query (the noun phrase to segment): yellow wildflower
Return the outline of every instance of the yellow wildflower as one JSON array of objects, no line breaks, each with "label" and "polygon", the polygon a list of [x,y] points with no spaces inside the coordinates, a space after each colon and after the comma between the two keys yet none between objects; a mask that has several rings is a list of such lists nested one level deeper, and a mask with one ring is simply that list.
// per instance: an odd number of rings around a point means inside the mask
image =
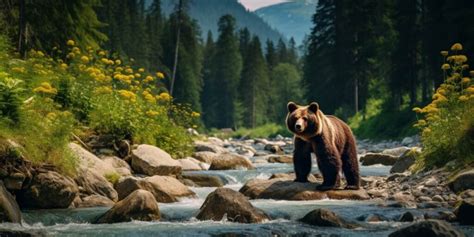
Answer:
[{"label": "yellow wildflower", "polygon": [[101,61],[105,64],[109,64],[109,60],[106,58],[102,58]]},{"label": "yellow wildflower", "polygon": [[82,56],[81,59],[81,61],[85,64],[89,63],[89,58],[86,56]]},{"label": "yellow wildflower", "polygon": [[95,93],[100,94],[108,94],[112,93],[112,88],[109,86],[100,86],[102,87],[97,87],[94,91]]},{"label": "yellow wildflower", "polygon": [[117,67],[116,66],[115,71],[120,72],[124,69],[121,67]]},{"label": "yellow wildflower", "polygon": [[126,90],[119,90],[118,92],[121,97],[122,95],[122,97],[131,101],[134,102],[136,101],[136,94],[130,91]]},{"label": "yellow wildflower", "polygon": [[461,82],[464,86],[466,86],[470,84],[470,78],[468,77],[464,77]]},{"label": "yellow wildflower", "polygon": [[423,120],[419,120],[417,123],[417,125],[421,126],[425,126],[426,125],[426,121],[422,119]]},{"label": "yellow wildflower", "polygon": [[474,94],[474,86],[471,86],[467,88],[466,91],[467,93]]},{"label": "yellow wildflower", "polygon": [[57,89],[53,88],[48,82],[44,82],[40,84],[40,86],[33,89],[33,92],[40,93],[49,94],[53,94],[53,95],[57,93]]},{"label": "yellow wildflower", "polygon": [[40,57],[44,57],[45,56],[43,52],[41,51],[37,51],[37,55]]},{"label": "yellow wildflower", "polygon": [[441,68],[442,70],[446,70],[450,69],[450,65],[446,63],[444,64],[443,64]]},{"label": "yellow wildflower", "polygon": [[147,116],[152,117],[159,115],[159,112],[152,110],[148,110],[146,113]]},{"label": "yellow wildflower", "polygon": [[139,67],[138,72],[143,73],[145,71],[144,68],[140,68]]},{"label": "yellow wildflower", "polygon": [[462,67],[463,70],[465,70],[469,69],[469,65],[467,64],[463,64]]},{"label": "yellow wildflower", "polygon": [[106,52],[105,51],[101,51],[97,54],[100,56],[105,56],[106,54]]},{"label": "yellow wildflower", "polygon": [[418,107],[416,107],[411,110],[417,113],[421,113],[422,111],[423,110]]},{"label": "yellow wildflower", "polygon": [[72,52],[68,53],[66,57],[69,59],[73,59],[75,56],[76,55]]},{"label": "yellow wildflower", "polygon": [[199,117],[200,115],[200,113],[194,111],[191,113],[191,117]]},{"label": "yellow wildflower", "polygon": [[147,78],[146,76],[144,80],[143,80],[145,83],[153,81],[155,79],[151,76],[147,76]]},{"label": "yellow wildflower", "polygon": [[157,99],[161,101],[165,101],[166,102],[171,100],[171,95],[170,97],[169,93],[165,92],[162,93],[157,96]]},{"label": "yellow wildflower", "polygon": [[133,69],[129,68],[128,67],[125,71],[126,73],[131,74],[133,73]]},{"label": "yellow wildflower", "polygon": [[64,63],[63,63],[59,65],[61,66],[60,67],[63,69],[67,69],[68,65]]},{"label": "yellow wildflower", "polygon": [[72,40],[68,40],[67,43],[68,46],[74,46],[75,44],[76,43]]},{"label": "yellow wildflower", "polygon": [[157,72],[156,75],[158,78],[163,79],[165,78],[164,74],[161,72]]},{"label": "yellow wildflower", "polygon": [[460,43],[456,43],[452,45],[451,50],[456,51],[462,50],[463,48],[461,44]]},{"label": "yellow wildflower", "polygon": [[137,73],[134,74],[135,78],[140,78],[141,76],[141,74]]},{"label": "yellow wildflower", "polygon": [[440,52],[442,56],[446,57],[448,55],[448,51],[442,51]]},{"label": "yellow wildflower", "polygon": [[470,98],[465,95],[462,95],[461,97],[460,95],[458,99],[463,102],[468,100]]},{"label": "yellow wildflower", "polygon": [[116,61],[115,59],[115,64],[118,65],[122,64],[121,63],[121,60],[117,59]]}]

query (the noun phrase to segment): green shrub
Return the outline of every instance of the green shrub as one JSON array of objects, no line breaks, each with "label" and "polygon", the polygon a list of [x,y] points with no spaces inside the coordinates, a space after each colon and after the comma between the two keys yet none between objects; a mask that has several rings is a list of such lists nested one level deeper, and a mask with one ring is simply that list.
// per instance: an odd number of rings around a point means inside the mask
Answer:
[{"label": "green shrub", "polygon": [[474,76],[474,71],[467,72],[467,57],[461,54],[462,48],[462,44],[456,44],[451,47],[451,52],[445,51],[440,52],[445,58],[445,62],[441,67],[444,72],[445,78],[444,83],[440,85],[433,97],[433,101],[423,108],[414,108],[413,110],[419,114],[420,118],[415,126],[421,130],[421,137],[424,148],[420,159],[418,159],[418,167],[439,167],[444,165],[450,161],[457,161],[459,166],[472,165],[474,162],[474,87],[472,80]]},{"label": "green shrub", "polygon": [[272,138],[278,135],[279,134],[283,136],[289,137],[292,136],[292,135],[284,125],[279,125],[271,123],[270,124],[266,124],[252,129],[246,128],[241,128],[237,130],[233,133],[231,135],[232,137],[241,138]]},{"label": "green shrub", "polygon": [[111,183],[115,185],[119,180],[121,177],[118,173],[114,172],[110,172],[112,173],[106,173],[103,177]]}]

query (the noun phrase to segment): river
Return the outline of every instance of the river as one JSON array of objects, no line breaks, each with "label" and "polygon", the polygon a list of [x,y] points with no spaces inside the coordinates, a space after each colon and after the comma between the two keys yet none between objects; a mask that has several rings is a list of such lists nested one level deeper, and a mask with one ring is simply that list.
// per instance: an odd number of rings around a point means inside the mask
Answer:
[{"label": "river", "polygon": [[[162,220],[158,222],[147,222],[135,221],[127,223],[109,224],[90,224],[95,218],[108,210],[108,208],[95,208],[48,210],[32,210],[23,212],[24,225],[0,223],[0,228],[34,231],[46,236],[171,236],[175,237],[182,236],[336,236],[386,236],[404,223],[394,221],[408,209],[401,208],[379,207],[375,201],[326,200],[308,201],[251,200],[253,205],[265,211],[273,220],[268,222],[259,224],[245,224],[233,223],[225,220],[219,221],[200,221],[194,218],[207,195],[216,188],[191,188],[197,194],[197,198],[189,199],[183,199],[175,203],[159,203]],[[227,181],[226,187],[239,190],[246,181],[255,177],[268,178],[271,174],[292,171],[292,165],[288,164],[270,163],[266,164],[256,164],[256,170],[200,171],[195,171],[187,173],[201,173],[221,176]],[[347,220],[352,222],[356,222],[362,226],[356,229],[351,229],[316,227],[300,223],[296,221],[310,211],[317,208],[328,208]],[[389,166],[376,165],[374,166],[361,166],[361,172],[362,176],[385,176],[389,174]],[[358,221],[358,217],[371,215],[376,214],[384,217],[388,221],[372,222]],[[433,212],[447,210],[442,208],[434,209],[410,209],[415,215],[420,216],[427,212]],[[474,227],[458,227],[468,236],[474,236]],[[317,167],[312,167],[315,172]]]}]

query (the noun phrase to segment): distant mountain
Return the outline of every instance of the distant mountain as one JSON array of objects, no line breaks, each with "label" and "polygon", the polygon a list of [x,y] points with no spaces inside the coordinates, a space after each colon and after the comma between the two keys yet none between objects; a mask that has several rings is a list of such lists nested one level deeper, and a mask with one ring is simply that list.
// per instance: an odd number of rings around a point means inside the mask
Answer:
[{"label": "distant mountain", "polygon": [[266,21],[272,27],[280,31],[288,39],[293,36],[298,45],[303,41],[305,35],[309,35],[312,25],[311,19],[316,10],[317,0],[290,0],[290,1],[261,8],[256,10],[255,13]]},{"label": "distant mountain", "polygon": [[[276,42],[279,38],[285,38],[282,34],[268,25],[267,23],[254,13],[246,10],[244,6],[240,4],[237,0],[189,0],[190,3],[189,8],[189,13],[191,17],[197,20],[201,28],[201,30],[204,40],[209,30],[211,30],[215,39],[217,38],[218,32],[218,25],[217,27],[218,20],[222,15],[229,14],[233,15],[236,19],[237,25],[240,28],[246,27],[254,34],[258,35],[261,41],[263,42],[269,39]],[[168,15],[173,11],[178,0],[162,0],[161,3],[163,12]]]}]

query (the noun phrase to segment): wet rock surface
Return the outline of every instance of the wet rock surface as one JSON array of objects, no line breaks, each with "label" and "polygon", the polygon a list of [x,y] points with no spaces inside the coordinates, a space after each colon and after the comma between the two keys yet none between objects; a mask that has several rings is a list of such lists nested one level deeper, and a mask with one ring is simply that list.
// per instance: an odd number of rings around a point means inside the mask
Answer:
[{"label": "wet rock surface", "polygon": [[221,221],[224,217],[233,222],[250,223],[259,223],[270,219],[263,211],[252,206],[245,196],[240,193],[228,188],[219,188],[209,194],[200,209],[200,211],[196,218],[200,220],[208,220]]},{"label": "wet rock surface", "polygon": [[433,220],[429,220],[425,221],[422,221],[408,226],[394,232],[389,235],[389,237],[419,237],[423,236],[438,237],[464,237],[465,235],[461,232],[457,230],[448,223],[443,221]]},{"label": "wet rock surface", "polygon": [[161,149],[157,147],[149,145],[142,144],[132,151],[132,158],[131,165],[134,171],[138,173],[152,176],[153,175],[175,175],[180,173],[182,169],[181,165],[178,161],[174,159],[167,153]]},{"label": "wet rock surface", "polygon": [[46,171],[34,175],[30,186],[18,193],[17,200],[21,208],[67,208],[72,202],[79,192],[77,185],[72,179],[53,171]]},{"label": "wet rock surface", "polygon": [[129,195],[124,199],[118,202],[108,211],[95,222],[95,223],[99,224],[104,223],[109,223],[126,222],[134,220],[147,221],[154,221],[160,219],[160,214],[158,205],[152,193],[145,190],[136,190]]},{"label": "wet rock surface", "polygon": [[333,212],[327,209],[322,208],[320,209],[316,209],[310,212],[303,217],[300,221],[310,225],[326,227],[335,227],[349,228],[353,228],[357,227],[353,224],[351,224],[339,217]]},{"label": "wet rock surface", "polygon": [[321,183],[310,183],[312,182],[304,183],[294,182],[285,178],[276,178],[268,180],[254,179],[247,182],[240,190],[241,193],[253,199],[265,199],[288,200],[319,200],[327,198],[332,199],[364,200],[366,200],[370,198],[366,191],[362,189],[358,190],[339,190],[319,191],[315,188]]},{"label": "wet rock surface", "polygon": [[2,181],[0,181],[0,223],[3,222],[7,222],[20,223],[21,221],[21,212],[17,203],[15,199],[11,194],[5,187]]}]

